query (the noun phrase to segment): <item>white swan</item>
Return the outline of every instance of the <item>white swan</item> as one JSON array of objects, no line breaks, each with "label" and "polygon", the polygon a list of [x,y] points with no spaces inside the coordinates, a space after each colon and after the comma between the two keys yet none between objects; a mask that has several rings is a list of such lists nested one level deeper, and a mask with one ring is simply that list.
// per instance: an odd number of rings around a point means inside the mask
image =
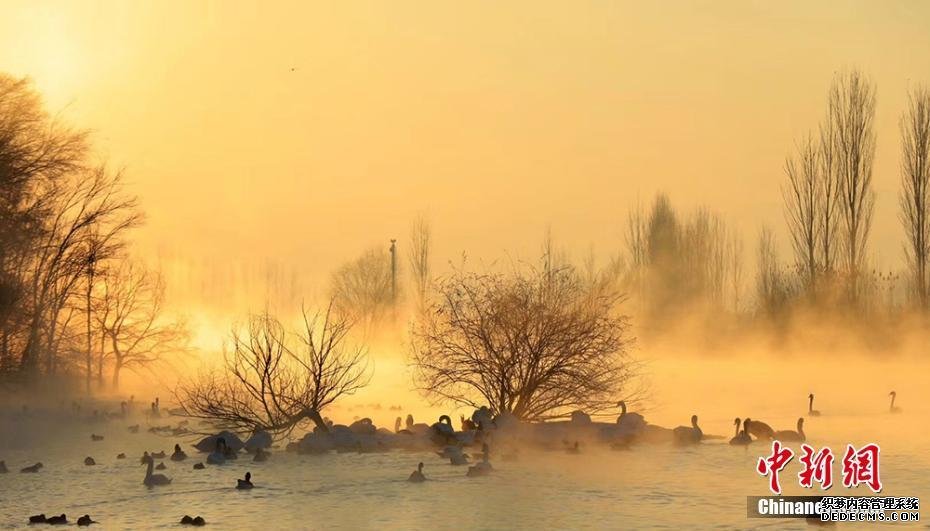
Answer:
[{"label": "white swan", "polygon": [[809,407],[808,416],[820,416],[821,414],[822,413],[818,410],[814,410],[813,408],[814,394],[812,393],[810,394],[809,395]]},{"label": "white swan", "polygon": [[207,463],[213,465],[221,465],[225,463],[226,459],[226,447],[224,438],[221,437],[216,439],[216,447],[214,451],[207,456]]},{"label": "white swan", "polygon": [[490,452],[488,444],[484,443],[482,447],[483,456],[482,461],[473,466],[469,467],[467,473],[467,477],[474,477],[483,476],[489,474],[493,469],[489,461]]},{"label": "white swan", "polygon": [[892,391],[888,394],[891,398],[891,403],[889,411],[891,413],[899,413],[902,411],[900,407],[895,406],[896,392]]},{"label": "white swan", "polygon": [[621,413],[613,427],[609,425],[605,426],[603,433],[610,439],[617,439],[613,442],[619,443],[620,448],[627,448],[631,442],[644,432],[647,423],[641,414],[628,412],[624,401],[619,401],[618,405],[621,409]]},{"label": "white swan", "polygon": [[434,443],[440,444],[450,442],[455,437],[455,431],[451,419],[448,415],[442,415],[437,422],[430,427],[431,437]]},{"label": "white swan", "polygon": [[698,424],[698,419],[697,415],[692,415],[691,420],[691,426],[681,426],[674,428],[673,433],[674,441],[679,444],[695,444],[700,442],[703,438],[703,433]]},{"label": "white swan", "polygon": [[145,460],[147,465],[146,474],[143,483],[147,486],[160,486],[170,484],[171,479],[162,474],[153,474],[154,460],[150,455]]},{"label": "white swan", "polygon": [[774,434],[774,429],[769,425],[761,421],[746,418],[744,422],[744,428],[750,435],[754,436],[758,439],[772,439]]},{"label": "white swan", "polygon": [[788,442],[806,442],[806,436],[803,430],[803,416],[797,420],[797,431],[787,430],[781,430],[774,433],[772,437],[776,440]]},{"label": "white swan", "polygon": [[454,452],[449,454],[450,464],[459,466],[460,465],[468,465],[468,457],[460,451],[456,453]]},{"label": "white swan", "polygon": [[646,424],[644,417],[638,413],[628,413],[625,401],[621,401],[617,404],[621,409],[621,413],[617,420],[617,424],[621,426],[629,426],[630,428],[639,429]]},{"label": "white swan", "polygon": [[734,421],[736,432],[735,436],[729,441],[729,445],[747,445],[751,443],[752,439],[746,431],[745,427],[745,423],[743,423],[744,429],[740,430],[741,420],[737,417]]},{"label": "white swan", "polygon": [[251,435],[243,444],[245,451],[249,453],[255,452],[258,448],[269,449],[273,443],[273,437],[269,432],[259,429],[255,429]]},{"label": "white swan", "polygon": [[424,464],[423,462],[419,462],[417,470],[413,471],[408,478],[408,482],[416,482],[416,483],[425,481],[426,479],[422,471]]}]

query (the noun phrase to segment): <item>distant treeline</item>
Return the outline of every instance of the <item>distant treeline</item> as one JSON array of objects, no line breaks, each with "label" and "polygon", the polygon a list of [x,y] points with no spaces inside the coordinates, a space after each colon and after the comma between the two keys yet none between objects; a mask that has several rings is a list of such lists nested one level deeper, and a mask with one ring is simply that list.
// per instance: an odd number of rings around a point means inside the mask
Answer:
[{"label": "distant treeline", "polygon": [[745,272],[742,241],[720,216],[703,209],[687,217],[677,213],[666,196],[658,195],[647,213],[635,208],[629,218],[627,248],[615,269],[631,296],[643,330],[664,330],[679,322],[697,317],[715,328],[728,321],[742,327],[751,322],[783,330],[795,317],[809,324],[826,323],[851,325],[844,330],[870,333],[885,324],[899,324],[902,316],[926,319],[930,305],[930,92],[922,86],[912,90],[900,119],[901,150],[899,200],[905,262],[903,271],[879,271],[870,265],[869,240],[876,198],[872,183],[876,137],[873,126],[876,101],[876,87],[858,71],[837,74],[828,93],[826,114],[815,131],[798,140],[795,148],[786,158],[782,193],[787,231],[793,255],[781,258],[772,228],[761,229],[756,245],[754,274]]}]

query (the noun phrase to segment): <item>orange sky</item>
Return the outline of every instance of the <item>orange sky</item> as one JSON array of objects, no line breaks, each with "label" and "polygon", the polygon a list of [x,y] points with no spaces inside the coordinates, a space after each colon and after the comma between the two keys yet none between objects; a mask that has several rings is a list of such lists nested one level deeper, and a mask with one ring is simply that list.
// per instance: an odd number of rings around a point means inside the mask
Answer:
[{"label": "orange sky", "polygon": [[664,189],[684,209],[704,203],[720,211],[744,233],[750,279],[756,235],[763,222],[776,228],[787,251],[780,193],[783,160],[795,139],[818,123],[834,70],[853,65],[867,72],[878,85],[875,229],[872,236],[873,257],[882,268],[900,264],[902,238],[897,217],[899,119],[907,87],[930,82],[930,2],[762,2],[438,2],[6,1],[0,7],[0,70],[33,78],[50,106],[75,124],[93,129],[100,156],[125,169],[147,212],[148,224],[139,231],[140,252],[207,268],[241,264],[260,269],[270,263],[299,276],[308,297],[324,292],[328,272],[369,245],[406,237],[412,217],[426,211],[434,226],[437,265],[467,254],[488,261],[507,255],[535,257],[547,225],[568,249],[580,255],[593,246],[603,257],[621,247],[628,205]]}]

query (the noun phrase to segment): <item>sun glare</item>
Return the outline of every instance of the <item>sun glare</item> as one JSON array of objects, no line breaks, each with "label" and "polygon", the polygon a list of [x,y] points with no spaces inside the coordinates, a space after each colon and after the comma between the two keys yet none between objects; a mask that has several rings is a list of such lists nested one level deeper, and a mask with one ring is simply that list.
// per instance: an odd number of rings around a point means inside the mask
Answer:
[{"label": "sun glare", "polygon": [[48,11],[37,25],[34,39],[29,47],[23,47],[22,65],[22,74],[31,78],[41,90],[49,107],[53,112],[72,101],[78,92],[79,78],[83,63],[77,40],[73,38],[63,14]]}]

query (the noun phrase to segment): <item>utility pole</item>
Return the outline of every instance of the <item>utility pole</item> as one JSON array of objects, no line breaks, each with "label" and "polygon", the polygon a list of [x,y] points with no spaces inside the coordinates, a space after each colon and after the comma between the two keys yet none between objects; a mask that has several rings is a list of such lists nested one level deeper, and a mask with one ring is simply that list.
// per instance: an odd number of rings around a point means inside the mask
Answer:
[{"label": "utility pole", "polygon": [[396,305],[396,239],[391,239],[390,253],[391,255],[391,299],[392,305]]}]

